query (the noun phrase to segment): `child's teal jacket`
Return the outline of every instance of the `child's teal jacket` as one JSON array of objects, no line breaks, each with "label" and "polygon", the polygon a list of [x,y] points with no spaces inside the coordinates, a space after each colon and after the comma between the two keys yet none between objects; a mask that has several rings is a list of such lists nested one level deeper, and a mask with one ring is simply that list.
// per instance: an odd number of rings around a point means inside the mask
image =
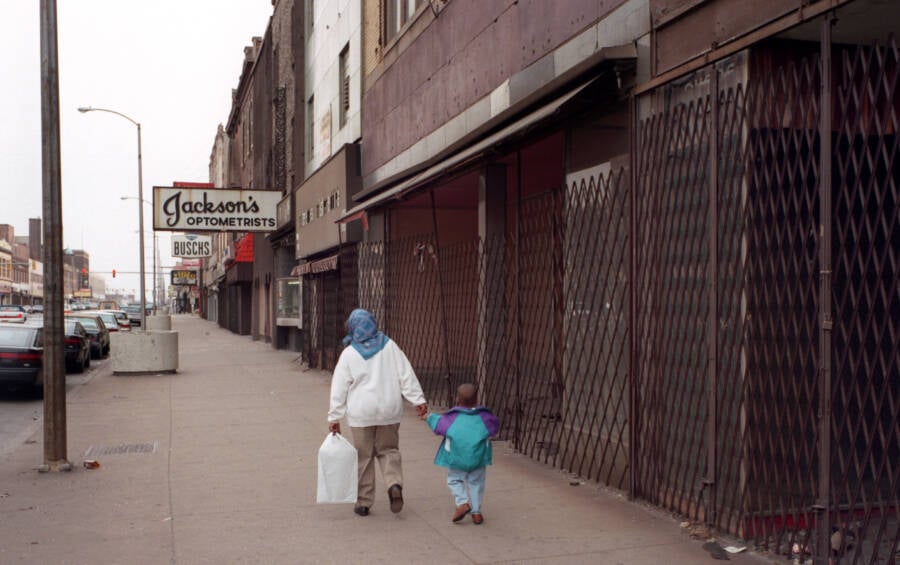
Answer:
[{"label": "child's teal jacket", "polygon": [[435,465],[468,472],[492,464],[492,449],[490,437],[496,436],[499,430],[499,420],[487,407],[468,408],[456,406],[444,414],[428,414],[427,423],[436,435],[444,436],[435,457]]}]

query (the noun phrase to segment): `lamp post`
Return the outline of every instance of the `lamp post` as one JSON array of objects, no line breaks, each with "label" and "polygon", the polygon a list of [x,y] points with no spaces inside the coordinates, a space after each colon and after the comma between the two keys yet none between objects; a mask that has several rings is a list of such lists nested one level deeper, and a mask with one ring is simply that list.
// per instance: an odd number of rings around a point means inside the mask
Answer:
[{"label": "lamp post", "polygon": [[[152,269],[153,275],[153,312],[156,313],[158,308],[159,300],[157,289],[157,254],[158,256],[157,247],[157,236],[155,232],[153,234],[153,265]],[[121,201],[122,200],[136,199],[145,204],[153,206],[149,201],[141,200],[137,197],[127,196],[120,196]],[[141,238],[143,238],[143,231],[141,234]]]},{"label": "lamp post", "polygon": [[89,107],[79,107],[77,111],[84,113],[95,111],[111,113],[121,117],[127,120],[136,126],[137,130],[137,150],[138,172],[138,191],[139,227],[140,235],[139,239],[140,281],[140,310],[141,327],[142,331],[146,331],[146,311],[145,278],[144,236],[142,174],[141,128],[141,124],[126,115],[114,110]]}]

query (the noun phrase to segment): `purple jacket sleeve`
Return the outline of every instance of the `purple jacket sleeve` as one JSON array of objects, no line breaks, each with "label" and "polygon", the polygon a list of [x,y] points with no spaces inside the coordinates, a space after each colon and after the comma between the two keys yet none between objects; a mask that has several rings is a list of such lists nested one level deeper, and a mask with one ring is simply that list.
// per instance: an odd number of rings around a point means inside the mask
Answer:
[{"label": "purple jacket sleeve", "polygon": [[435,435],[445,436],[450,427],[455,420],[459,413],[450,411],[448,414],[441,415],[435,426],[433,428]]},{"label": "purple jacket sleeve", "polygon": [[488,411],[481,411],[480,415],[490,437],[496,436],[499,432],[499,419],[495,415]]}]

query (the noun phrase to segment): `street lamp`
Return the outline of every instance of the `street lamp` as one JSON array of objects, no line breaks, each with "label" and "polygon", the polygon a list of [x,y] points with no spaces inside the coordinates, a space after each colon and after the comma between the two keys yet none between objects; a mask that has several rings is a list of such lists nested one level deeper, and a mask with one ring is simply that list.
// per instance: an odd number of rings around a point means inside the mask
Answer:
[{"label": "street lamp", "polygon": [[140,313],[141,327],[142,331],[146,331],[146,308],[145,285],[145,275],[143,211],[142,168],[141,133],[141,124],[126,115],[114,110],[89,107],[79,107],[77,111],[84,113],[95,111],[111,113],[121,117],[127,120],[136,126],[137,130],[137,150],[138,172],[138,190],[139,228],[140,232],[139,243],[140,273]]},{"label": "street lamp", "polygon": [[[159,302],[159,298],[157,288],[157,241],[157,235],[154,230],[153,237],[153,297],[154,303],[153,310],[156,314]],[[120,199],[124,201],[132,199],[137,200],[152,207],[152,204],[148,201],[137,198],[139,197],[127,196],[121,196]],[[143,231],[141,236],[143,239]]]}]

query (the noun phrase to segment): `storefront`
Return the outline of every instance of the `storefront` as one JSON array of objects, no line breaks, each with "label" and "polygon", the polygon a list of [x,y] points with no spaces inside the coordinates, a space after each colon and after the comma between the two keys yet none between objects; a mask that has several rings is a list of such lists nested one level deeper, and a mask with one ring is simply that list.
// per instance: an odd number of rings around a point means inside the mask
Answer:
[{"label": "storefront", "polygon": [[302,336],[300,312],[301,282],[300,278],[291,274],[297,263],[295,254],[297,241],[294,217],[294,192],[284,197],[278,204],[277,215],[278,228],[268,235],[274,258],[274,267],[273,276],[275,280],[274,303],[274,329],[273,346],[277,349],[286,349],[294,351],[302,351]]},{"label": "storefront", "polygon": [[361,185],[359,174],[359,145],[344,145],[296,191],[296,257],[301,263],[291,271],[291,276],[302,278],[299,315],[304,333],[303,355],[311,367],[332,369],[342,348],[341,341],[344,334],[344,324],[350,311],[358,305],[356,261],[356,244],[361,239],[362,229],[359,223],[353,224],[336,223]]},{"label": "storefront", "polygon": [[235,243],[234,260],[226,263],[224,294],[220,291],[219,325],[239,335],[251,335],[252,303],[253,263],[254,258],[253,247],[254,233],[248,233]]}]

